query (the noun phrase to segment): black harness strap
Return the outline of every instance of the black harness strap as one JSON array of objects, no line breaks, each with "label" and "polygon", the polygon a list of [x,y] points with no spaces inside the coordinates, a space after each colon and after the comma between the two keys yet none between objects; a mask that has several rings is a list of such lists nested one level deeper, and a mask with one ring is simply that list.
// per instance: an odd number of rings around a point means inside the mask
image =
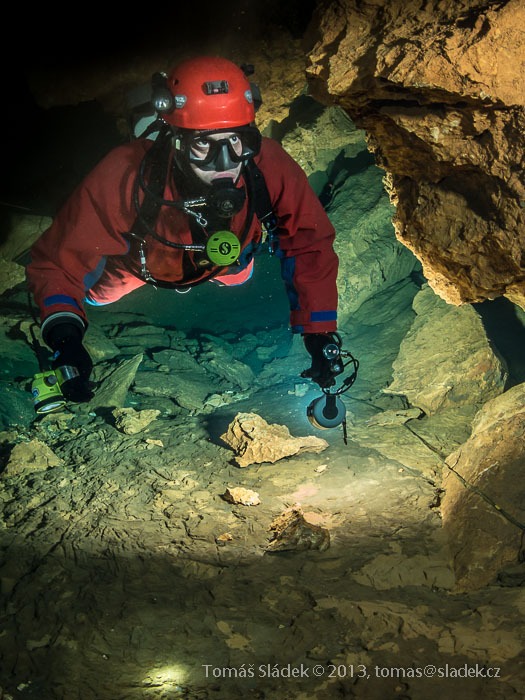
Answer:
[{"label": "black harness strap", "polygon": [[[133,194],[134,204],[137,210],[137,216],[129,234],[138,237],[149,233],[149,229],[154,227],[162,205],[164,189],[166,184],[170,158],[171,136],[171,131],[168,125],[160,125],[159,133],[152,146],[145,156],[141,164],[139,173],[136,180]],[[139,191],[142,186],[144,190],[144,199],[139,205]],[[149,166],[149,174],[147,171]]]},{"label": "black harness strap", "polygon": [[276,252],[278,243],[278,224],[266,183],[263,173],[251,159],[246,166],[249,176],[247,179],[250,183],[251,194],[253,198],[255,211],[257,217],[263,226],[267,234],[269,252],[271,255]]}]

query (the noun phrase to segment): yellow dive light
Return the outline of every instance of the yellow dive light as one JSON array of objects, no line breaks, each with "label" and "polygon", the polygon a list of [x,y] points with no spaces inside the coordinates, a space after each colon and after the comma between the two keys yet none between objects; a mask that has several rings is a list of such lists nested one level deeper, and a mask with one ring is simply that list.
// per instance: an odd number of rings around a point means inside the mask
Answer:
[{"label": "yellow dive light", "polygon": [[36,374],[33,379],[31,390],[33,397],[34,407],[37,414],[45,414],[60,409],[66,402],[61,390],[61,385],[66,381],[80,375],[76,367],[68,366],[63,366],[56,369]]}]

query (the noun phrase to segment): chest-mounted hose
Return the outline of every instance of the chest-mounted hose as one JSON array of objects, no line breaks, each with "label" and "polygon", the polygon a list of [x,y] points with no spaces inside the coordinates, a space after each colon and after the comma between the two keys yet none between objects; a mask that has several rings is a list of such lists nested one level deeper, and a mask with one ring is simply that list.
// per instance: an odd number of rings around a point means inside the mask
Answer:
[{"label": "chest-mounted hose", "polygon": [[[247,189],[236,186],[232,178],[224,177],[214,179],[201,196],[191,198],[167,199],[163,196],[172,166],[172,128],[159,119],[155,128],[159,131],[157,137],[142,159],[133,188],[133,203],[137,213],[133,227],[129,234],[137,243],[141,278],[156,286],[179,287],[184,285],[156,280],[147,267],[147,238],[150,237],[168,247],[193,253],[195,263],[198,269],[198,282],[205,281],[220,273],[220,268],[233,265],[238,261],[254,215],[253,197],[249,197],[250,185],[250,175],[245,178]],[[157,232],[157,220],[162,207],[174,208],[188,215],[193,239],[191,243],[182,243],[165,238]],[[239,236],[226,229],[231,218],[241,210],[248,198],[248,209],[243,229]],[[208,268],[207,274],[202,272]]]}]

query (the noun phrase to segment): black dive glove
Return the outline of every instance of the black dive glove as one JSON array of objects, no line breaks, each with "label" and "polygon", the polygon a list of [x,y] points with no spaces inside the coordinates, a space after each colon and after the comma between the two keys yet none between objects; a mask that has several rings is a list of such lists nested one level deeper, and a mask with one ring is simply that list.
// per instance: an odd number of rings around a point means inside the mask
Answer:
[{"label": "black dive glove", "polygon": [[303,371],[300,376],[310,378],[315,382],[323,389],[327,389],[335,384],[335,377],[343,372],[344,367],[340,357],[341,339],[336,333],[326,333],[322,334],[303,334],[304,346],[312,358],[312,363],[310,368]]},{"label": "black dive glove", "polygon": [[89,379],[93,366],[92,360],[82,343],[83,334],[78,325],[73,323],[64,322],[55,324],[46,334],[45,341],[54,352],[52,363],[52,369],[56,371],[63,367],[72,368],[77,371],[71,372],[67,369],[61,373],[64,379],[61,385],[62,394],[68,400],[75,402],[88,402],[93,396],[90,386]]}]

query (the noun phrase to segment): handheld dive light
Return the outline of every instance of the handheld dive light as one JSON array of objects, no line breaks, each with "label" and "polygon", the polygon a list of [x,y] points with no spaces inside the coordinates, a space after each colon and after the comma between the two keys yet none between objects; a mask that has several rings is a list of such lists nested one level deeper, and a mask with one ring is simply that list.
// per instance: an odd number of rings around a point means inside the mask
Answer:
[{"label": "handheld dive light", "polygon": [[[352,365],[352,373],[343,382],[339,389],[332,391],[326,387],[322,389],[323,395],[313,400],[307,408],[307,416],[311,424],[318,429],[328,429],[343,425],[343,440],[347,444],[346,419],[346,408],[339,396],[350,388],[356,380],[359,366],[358,360],[350,353],[341,349],[340,337],[337,342],[329,343],[322,349],[325,359],[329,361],[331,370],[334,376],[341,374],[348,365]],[[343,358],[348,358],[348,362],[344,362]]]},{"label": "handheld dive light", "polygon": [[345,421],[346,413],[346,409],[344,404],[335,394],[325,393],[324,395],[313,400],[307,408],[307,416],[312,425],[319,429],[327,429],[336,427]]},{"label": "handheld dive light", "polygon": [[34,376],[31,388],[31,392],[33,396],[34,407],[37,414],[45,414],[60,409],[66,402],[61,390],[61,386],[64,382],[79,376],[78,369],[72,366],[66,365],[53,370],[51,370],[39,373]]}]

